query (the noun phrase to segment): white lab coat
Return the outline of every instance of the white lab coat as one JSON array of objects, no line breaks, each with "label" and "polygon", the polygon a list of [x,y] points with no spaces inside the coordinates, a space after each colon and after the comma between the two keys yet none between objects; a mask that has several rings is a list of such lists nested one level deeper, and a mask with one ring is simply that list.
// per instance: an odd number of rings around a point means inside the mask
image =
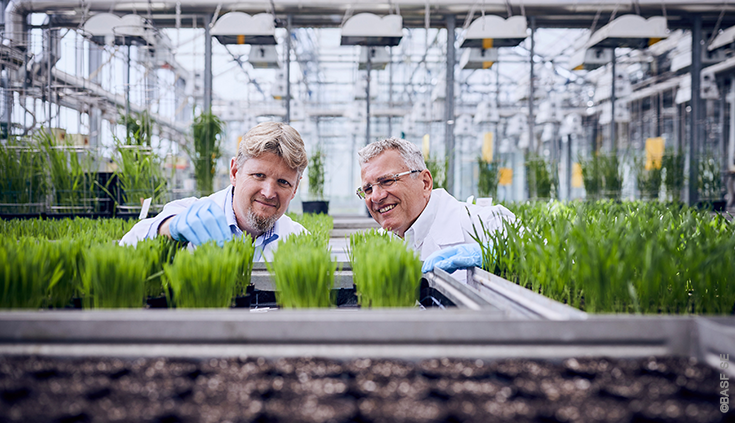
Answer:
[{"label": "white lab coat", "polygon": [[[483,235],[480,223],[481,219],[486,229],[490,231],[501,229],[504,221],[513,222],[515,218],[514,214],[502,205],[487,206],[485,207],[458,201],[443,189],[434,189],[431,194],[430,200],[421,214],[411,227],[406,231],[404,238],[413,249],[419,252],[422,261],[436,251],[455,245],[476,242],[472,239],[473,229],[473,222],[479,235]],[[458,280],[466,281],[466,271],[456,271],[454,275]]]},{"label": "white lab coat", "polygon": [[[119,245],[135,245],[139,240],[157,237],[159,227],[164,220],[182,212],[199,199],[195,197],[189,197],[173,201],[165,205],[162,211],[156,217],[140,220],[121,240]],[[279,242],[285,239],[292,234],[296,234],[305,231],[305,227],[284,215],[276,221],[273,229],[256,238],[254,244],[256,248],[255,261],[263,261],[263,257],[269,261]],[[240,236],[244,233],[237,225],[235,214],[232,205],[232,184],[226,188],[207,197],[223,209],[229,226],[234,236]]]}]

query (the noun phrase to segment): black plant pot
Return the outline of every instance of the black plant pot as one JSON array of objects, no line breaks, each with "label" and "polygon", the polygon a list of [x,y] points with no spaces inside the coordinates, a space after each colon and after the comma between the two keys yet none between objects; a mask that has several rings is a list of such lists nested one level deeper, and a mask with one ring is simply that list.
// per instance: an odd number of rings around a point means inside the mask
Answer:
[{"label": "black plant pot", "polygon": [[311,213],[324,214],[328,214],[329,210],[329,201],[302,201],[302,207],[303,213]]}]

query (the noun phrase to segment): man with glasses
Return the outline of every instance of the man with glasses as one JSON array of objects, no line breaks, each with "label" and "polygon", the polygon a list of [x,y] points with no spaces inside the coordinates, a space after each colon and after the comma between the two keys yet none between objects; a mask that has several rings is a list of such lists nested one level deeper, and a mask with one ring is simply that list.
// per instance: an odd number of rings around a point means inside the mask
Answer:
[{"label": "man with glasses", "polygon": [[458,269],[481,265],[480,247],[471,237],[473,222],[480,231],[480,219],[488,230],[501,229],[504,220],[513,221],[515,217],[512,212],[502,206],[481,207],[460,202],[442,189],[433,190],[433,178],[426,166],[421,152],[416,145],[402,139],[391,138],[369,144],[358,152],[361,171],[362,186],[357,189],[357,195],[364,200],[371,215],[382,227],[407,240],[408,244],[417,251],[424,262],[423,272],[439,267],[451,273]]}]

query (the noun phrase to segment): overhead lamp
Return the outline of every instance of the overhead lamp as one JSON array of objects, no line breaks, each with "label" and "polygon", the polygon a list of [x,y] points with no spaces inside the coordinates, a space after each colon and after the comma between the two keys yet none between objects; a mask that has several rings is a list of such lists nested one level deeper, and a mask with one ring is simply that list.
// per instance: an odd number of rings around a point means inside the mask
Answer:
[{"label": "overhead lamp", "polygon": [[612,61],[613,50],[610,48],[584,48],[584,47],[574,52],[570,58],[569,64],[569,68],[573,70],[594,70]]},{"label": "overhead lamp", "polygon": [[463,41],[460,47],[464,48],[471,47],[488,49],[498,47],[514,47],[521,43],[527,36],[527,23],[525,17],[521,16],[513,16],[506,19],[493,15],[486,15],[476,19],[468,28]]},{"label": "overhead lamp", "polygon": [[385,47],[375,46],[365,46],[360,48],[360,56],[358,68],[360,70],[367,70],[368,53],[370,56],[371,70],[384,70],[387,65],[390,61],[389,53]]},{"label": "overhead lamp", "polygon": [[487,49],[479,48],[469,48],[464,51],[460,60],[460,69],[489,69],[498,59],[498,49],[496,48]]},{"label": "overhead lamp", "polygon": [[268,13],[263,13],[252,15],[242,12],[228,12],[220,17],[215,23],[210,32],[222,45],[235,44],[272,45],[276,45],[275,32],[275,23],[272,15]]},{"label": "overhead lamp", "polygon": [[130,14],[120,17],[111,13],[99,13],[89,18],[83,26],[83,31],[90,36],[93,42],[103,45],[155,45],[155,33],[149,26],[142,16],[134,14]]},{"label": "overhead lamp", "polygon": [[403,33],[402,29],[403,25],[402,17],[399,15],[389,15],[381,17],[371,13],[361,13],[353,16],[344,23],[341,30],[341,45],[383,46],[395,46],[400,43]]},{"label": "overhead lamp", "polygon": [[711,51],[725,47],[726,48],[728,47],[735,50],[735,25],[718,34],[712,42],[707,46],[707,50]]},{"label": "overhead lamp", "polygon": [[281,65],[275,45],[252,45],[248,57],[248,61],[254,68],[267,69],[280,69]]},{"label": "overhead lamp", "polygon": [[659,16],[652,17],[647,19],[637,15],[623,15],[604,26],[591,35],[589,41],[584,45],[588,48],[593,47],[599,48],[604,47],[614,48],[619,47],[625,47],[637,49],[645,48],[654,44],[669,35],[666,18]]}]

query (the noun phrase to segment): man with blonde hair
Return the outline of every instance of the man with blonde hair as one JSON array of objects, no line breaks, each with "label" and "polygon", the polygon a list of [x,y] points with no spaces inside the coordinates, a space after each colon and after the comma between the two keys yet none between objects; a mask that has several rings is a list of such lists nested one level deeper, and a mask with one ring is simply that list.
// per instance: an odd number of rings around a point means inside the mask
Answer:
[{"label": "man with blonde hair", "polygon": [[[473,225],[479,229],[481,220],[486,230],[502,230],[504,221],[514,221],[515,215],[502,205],[482,207],[458,201],[443,189],[433,189],[433,177],[425,164],[422,153],[417,146],[403,139],[390,138],[371,143],[358,152],[362,183],[356,193],[365,203],[372,217],[385,229],[406,240],[409,246],[418,251],[424,263],[422,271],[426,272],[438,267],[451,273],[459,269],[481,265],[481,250],[479,244],[472,239]],[[456,274],[457,279],[464,280],[465,271]]]},{"label": "man with blonde hair", "polygon": [[295,129],[284,123],[264,122],[251,129],[240,142],[237,155],[230,160],[230,186],[205,198],[199,199],[192,197],[176,200],[165,205],[161,213],[154,218],[145,219],[135,225],[120,241],[120,245],[133,245],[142,239],[163,235],[181,241],[187,241],[195,246],[213,240],[221,245],[230,238],[248,233],[254,240],[257,260],[270,257],[277,244],[277,240],[282,240],[292,234],[304,231],[303,227],[284,214],[295,195],[303,172],[308,161],[303,141]]}]

